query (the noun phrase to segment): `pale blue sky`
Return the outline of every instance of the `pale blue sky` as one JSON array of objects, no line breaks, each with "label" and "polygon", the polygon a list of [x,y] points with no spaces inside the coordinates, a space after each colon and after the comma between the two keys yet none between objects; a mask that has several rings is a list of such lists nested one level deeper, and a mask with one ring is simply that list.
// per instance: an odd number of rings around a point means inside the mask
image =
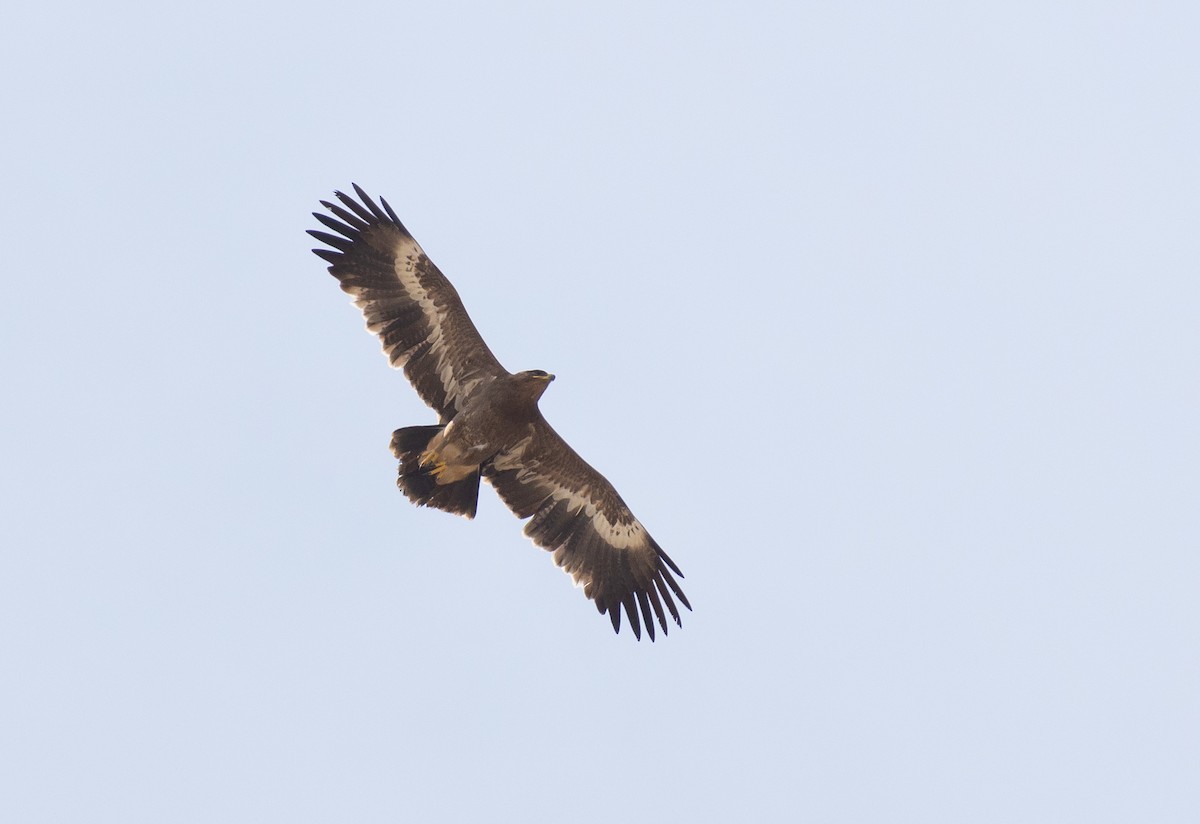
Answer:
[{"label": "pale blue sky", "polygon": [[[0,417],[0,820],[18,822],[510,821],[1189,822],[1200,820],[1200,235],[1200,13],[1189,3],[458,4],[216,3],[186,9],[132,4],[28,4],[5,14],[2,231],[11,293],[0,305],[0,363],[8,389]],[[611,480],[683,570],[695,613],[653,646],[612,630],[486,487],[474,523],[410,506],[395,489],[390,431],[433,420],[309,248],[316,202],[353,181],[386,198],[452,281],[502,363],[559,375],[541,405],[554,426]]]}]

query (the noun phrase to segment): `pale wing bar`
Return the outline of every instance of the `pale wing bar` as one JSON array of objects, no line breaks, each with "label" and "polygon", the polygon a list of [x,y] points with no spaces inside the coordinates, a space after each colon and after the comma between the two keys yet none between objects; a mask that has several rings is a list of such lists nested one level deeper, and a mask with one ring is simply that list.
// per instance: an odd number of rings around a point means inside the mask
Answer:
[{"label": "pale wing bar", "polygon": [[637,520],[607,480],[571,449],[543,419],[537,423],[534,436],[519,449],[498,457],[484,467],[484,475],[518,518],[531,518],[523,531],[539,546],[552,552],[555,563],[573,578],[602,615],[607,612],[615,630],[619,633],[622,607],[635,636],[640,639],[643,622],[652,641],[655,637],[654,617],[665,635],[669,632],[663,606],[679,626],[682,620],[672,594],[690,611],[691,605],[670,572],[684,578],[683,573]]},{"label": "pale wing bar", "polygon": [[309,234],[331,247],[312,250],[330,264],[329,270],[363,313],[368,329],[378,337],[392,366],[402,368],[424,401],[438,412],[444,422],[454,417],[472,391],[481,381],[507,373],[480,336],[452,285],[429,259],[383,198],[379,207],[356,183],[353,187],[361,203],[341,192],[334,193],[341,204],[320,201],[334,216],[313,212],[315,218],[337,234],[310,229]]}]

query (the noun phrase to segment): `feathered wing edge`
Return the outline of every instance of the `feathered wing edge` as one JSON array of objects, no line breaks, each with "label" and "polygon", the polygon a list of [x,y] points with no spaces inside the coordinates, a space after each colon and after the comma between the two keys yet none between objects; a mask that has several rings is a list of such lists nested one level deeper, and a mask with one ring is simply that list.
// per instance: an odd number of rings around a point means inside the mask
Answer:
[{"label": "feathered wing edge", "polygon": [[320,201],[332,215],[314,212],[314,218],[337,234],[311,229],[308,233],[329,247],[311,250],[330,264],[329,270],[362,311],[369,331],[376,335],[392,365],[403,370],[424,401],[438,412],[444,423],[452,418],[475,385],[486,378],[507,374],[480,336],[453,286],[424,253],[384,198],[378,206],[356,183],[352,186],[361,203],[341,192],[334,193],[339,203]]},{"label": "feathered wing edge", "polygon": [[[671,572],[683,579],[681,570],[628,510],[606,479],[570,450],[571,463],[586,468],[587,479],[574,478],[589,493],[575,493],[552,470],[548,473],[523,466],[504,467],[503,461],[485,465],[482,472],[517,518],[530,518],[524,530],[536,545],[552,552],[555,563],[570,575],[602,614],[608,613],[615,632],[620,631],[622,607],[632,630],[640,641],[643,622],[651,641],[655,640],[655,617],[665,637],[668,633],[667,612],[679,627],[682,623],[675,598],[689,610],[693,609]],[[612,521],[600,512],[606,503],[611,511],[614,500],[621,511],[619,529],[623,545],[614,545]],[[598,524],[603,524],[610,537],[605,537]],[[571,448],[554,435],[565,450]]]}]

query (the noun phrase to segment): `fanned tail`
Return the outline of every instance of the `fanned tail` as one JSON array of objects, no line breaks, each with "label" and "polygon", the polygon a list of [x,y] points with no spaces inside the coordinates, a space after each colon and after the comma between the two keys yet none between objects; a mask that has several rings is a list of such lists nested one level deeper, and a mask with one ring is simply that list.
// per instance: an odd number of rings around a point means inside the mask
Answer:
[{"label": "fanned tail", "polygon": [[418,505],[429,506],[473,519],[476,512],[479,491],[480,475],[477,471],[460,480],[441,484],[437,482],[437,466],[430,464],[421,464],[421,457],[431,441],[445,427],[441,425],[403,427],[395,431],[391,443],[391,450],[400,462],[397,485],[409,500]]}]

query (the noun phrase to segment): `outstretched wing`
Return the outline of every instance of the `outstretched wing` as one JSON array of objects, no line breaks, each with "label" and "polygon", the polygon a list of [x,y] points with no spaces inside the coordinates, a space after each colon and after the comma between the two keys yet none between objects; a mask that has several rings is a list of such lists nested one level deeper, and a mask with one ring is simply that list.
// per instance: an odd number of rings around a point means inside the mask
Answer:
[{"label": "outstretched wing", "polygon": [[312,250],[331,264],[329,270],[362,311],[369,331],[378,336],[393,367],[402,368],[422,399],[447,421],[460,411],[466,398],[481,381],[508,374],[484,342],[464,308],[456,290],[431,261],[382,198],[378,207],[357,184],[353,185],[359,201],[341,192],[334,193],[342,205],[320,201],[334,216],[313,212],[315,218],[337,234],[310,229],[309,234],[331,247]]},{"label": "outstretched wing", "polygon": [[682,622],[672,594],[690,611],[690,604],[672,574],[684,575],[639,522],[606,478],[585,462],[538,414],[532,425],[531,435],[484,466],[484,474],[510,509],[521,519],[532,517],[523,531],[538,545],[552,552],[556,564],[570,574],[602,613],[608,613],[615,631],[619,632],[622,606],[636,637],[640,640],[642,618],[652,641],[655,636],[653,616],[667,635],[664,605],[678,626]]}]

